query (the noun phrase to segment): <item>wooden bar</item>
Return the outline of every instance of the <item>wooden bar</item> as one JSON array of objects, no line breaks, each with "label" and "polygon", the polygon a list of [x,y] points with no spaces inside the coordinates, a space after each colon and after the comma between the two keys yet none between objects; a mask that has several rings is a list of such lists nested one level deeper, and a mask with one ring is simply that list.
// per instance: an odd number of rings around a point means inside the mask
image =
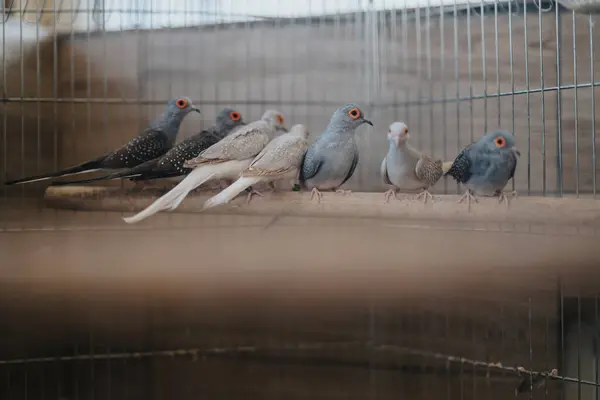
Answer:
[{"label": "wooden bar", "polygon": [[[510,198],[508,208],[496,198],[479,198],[478,203],[472,204],[470,210],[466,203],[458,203],[459,195],[435,195],[434,202],[425,204],[414,199],[415,195],[406,195],[404,200],[394,200],[386,204],[383,193],[353,193],[349,194],[325,193],[320,204],[310,198],[310,193],[288,192],[265,193],[264,197],[254,196],[250,203],[246,203],[245,196],[241,195],[226,205],[202,211],[203,202],[216,192],[192,194],[173,212],[186,213],[231,214],[273,216],[279,215],[315,217],[372,218],[414,220],[533,223],[579,225],[593,228],[600,226],[600,201],[591,198],[557,197],[524,197]],[[67,187],[49,186],[45,194],[45,202],[50,208],[77,210],[134,212],[143,209],[160,195],[156,190],[150,189],[135,192],[131,189],[124,189],[113,187],[97,187],[75,186]]]}]

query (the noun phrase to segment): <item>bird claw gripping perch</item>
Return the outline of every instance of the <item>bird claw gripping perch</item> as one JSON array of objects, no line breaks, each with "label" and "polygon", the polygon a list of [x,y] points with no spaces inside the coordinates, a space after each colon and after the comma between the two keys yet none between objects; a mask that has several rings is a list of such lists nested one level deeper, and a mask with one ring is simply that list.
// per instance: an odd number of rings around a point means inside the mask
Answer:
[{"label": "bird claw gripping perch", "polygon": [[513,191],[505,193],[504,191],[501,191],[498,196],[499,196],[498,202],[501,203],[503,202],[508,210],[510,203],[508,197],[508,195],[515,198],[516,200],[517,196],[517,193],[514,189]]},{"label": "bird claw gripping perch", "polygon": [[311,202],[316,196],[317,202],[318,203],[320,203],[322,199],[322,194],[317,188],[313,188],[311,191],[311,195],[310,198]]},{"label": "bird claw gripping perch", "polygon": [[478,201],[473,195],[470,190],[467,190],[459,199],[457,202],[458,203],[462,203],[466,201],[468,208],[469,212],[471,209],[471,202],[478,203]]},{"label": "bird claw gripping perch", "polygon": [[433,201],[434,203],[434,198],[432,194],[427,190],[426,189],[424,190],[416,196],[417,201],[418,200],[422,198],[423,203],[426,204],[428,199],[430,199],[432,203]]},{"label": "bird claw gripping perch", "polygon": [[258,195],[256,196],[264,197],[264,195],[251,187],[250,186],[247,190],[248,194],[246,198],[246,204],[249,204],[251,200],[253,195]]},{"label": "bird claw gripping perch", "polygon": [[397,200],[399,200],[398,195],[398,190],[394,189],[390,189],[384,193],[385,202],[388,203],[390,202],[390,198],[393,197]]}]

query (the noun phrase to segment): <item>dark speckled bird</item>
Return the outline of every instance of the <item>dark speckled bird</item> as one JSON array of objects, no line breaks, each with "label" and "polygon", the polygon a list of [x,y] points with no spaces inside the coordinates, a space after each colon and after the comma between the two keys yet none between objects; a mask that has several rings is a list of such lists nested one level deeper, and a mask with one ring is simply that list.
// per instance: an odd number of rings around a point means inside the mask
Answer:
[{"label": "dark speckled bird", "polygon": [[113,151],[83,163],[63,170],[41,175],[33,176],[12,181],[5,182],[5,185],[11,185],[28,183],[66,176],[102,170],[120,170],[126,168],[132,168],[163,155],[173,147],[182,121],[189,112],[194,111],[200,113],[199,109],[194,106],[188,97],[179,97],[168,102],[162,115],[158,118],[149,123],[148,127],[141,133],[126,144]]},{"label": "dark speckled bird", "polygon": [[184,161],[197,157],[203,151],[219,141],[230,133],[239,126],[244,125],[243,119],[240,112],[229,108],[224,108],[217,116],[215,124],[211,128],[202,131],[182,141],[162,156],[146,162],[128,170],[93,178],[83,180],[59,182],[55,182],[53,185],[58,186],[72,184],[81,184],[95,181],[128,178],[133,181],[147,181],[155,179],[173,178],[188,174],[193,169],[184,167]]},{"label": "dark speckled bird", "polygon": [[508,200],[503,190],[509,180],[513,178],[520,153],[516,146],[515,137],[507,131],[490,131],[475,142],[466,147],[459,153],[446,173],[467,187],[467,192],[460,198],[458,202],[466,201],[470,208],[471,201],[478,202],[474,195],[485,196],[499,196],[499,200],[504,202],[508,207]]},{"label": "dark speckled bird", "polygon": [[556,377],[558,373],[558,369],[552,369],[549,373],[539,374],[526,374],[525,376],[516,389],[515,387],[515,397],[522,393],[528,393],[535,389],[544,387],[548,379],[552,379],[552,377]]}]

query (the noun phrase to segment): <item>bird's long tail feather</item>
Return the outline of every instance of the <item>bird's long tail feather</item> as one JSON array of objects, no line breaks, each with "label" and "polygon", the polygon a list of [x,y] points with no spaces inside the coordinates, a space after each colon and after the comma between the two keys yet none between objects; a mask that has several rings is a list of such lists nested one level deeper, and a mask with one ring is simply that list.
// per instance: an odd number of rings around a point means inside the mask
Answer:
[{"label": "bird's long tail feather", "polygon": [[52,186],[59,186],[75,184],[81,184],[104,180],[110,180],[128,178],[138,177],[149,171],[152,171],[152,168],[156,166],[158,159],[153,159],[129,169],[123,170],[98,177],[86,179],[70,181],[54,182]]},{"label": "bird's long tail feather", "polygon": [[216,195],[205,201],[203,208],[204,210],[210,208],[223,204],[227,203],[237,196],[240,193],[250,186],[254,185],[262,181],[264,179],[261,177],[242,177]]},{"label": "bird's long tail feather", "polygon": [[164,195],[159,198],[143,210],[131,217],[123,218],[126,223],[131,224],[139,222],[163,210],[169,209],[173,210],[179,205],[188,194],[192,190],[211,179],[215,174],[215,169],[218,169],[218,165],[213,166],[207,165],[195,169],[189,174],[176,186]]},{"label": "bird's long tail feather", "polygon": [[7,186],[19,184],[31,183],[59,177],[78,174],[83,173],[93,172],[99,170],[102,166],[102,162],[103,158],[99,158],[101,159],[96,159],[62,170],[46,174],[42,174],[11,181],[8,181],[3,184]]}]

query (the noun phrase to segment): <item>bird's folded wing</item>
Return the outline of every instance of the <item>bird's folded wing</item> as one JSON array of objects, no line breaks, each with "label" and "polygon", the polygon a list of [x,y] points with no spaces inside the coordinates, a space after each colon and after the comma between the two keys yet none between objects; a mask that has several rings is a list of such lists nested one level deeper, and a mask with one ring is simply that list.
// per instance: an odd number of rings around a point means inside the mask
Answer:
[{"label": "bird's folded wing", "polygon": [[308,142],[306,139],[297,137],[287,137],[284,135],[276,138],[272,141],[260,152],[241,176],[245,177],[256,176],[275,176],[282,175],[292,170],[299,168],[303,157],[308,147]]},{"label": "bird's folded wing", "polygon": [[106,156],[103,162],[104,168],[131,168],[149,160],[154,159],[163,155],[168,151],[168,139],[165,133],[159,130],[149,130],[134,138],[127,143]]},{"label": "bird's folded wing", "polygon": [[392,184],[389,178],[387,170],[387,155],[383,160],[380,167],[380,174],[382,179],[385,184],[392,185]]},{"label": "bird's folded wing", "polygon": [[248,125],[242,127],[233,134],[227,136],[204,151],[197,157],[183,163],[185,167],[192,168],[202,164],[211,164],[224,162],[232,160],[244,160],[255,156],[262,150],[269,141],[269,137],[263,126],[252,126]]},{"label": "bird's folded wing", "polygon": [[416,165],[415,170],[416,175],[419,180],[431,186],[435,184],[443,175],[442,163],[440,160],[436,160],[426,155],[422,155],[419,159]]}]

